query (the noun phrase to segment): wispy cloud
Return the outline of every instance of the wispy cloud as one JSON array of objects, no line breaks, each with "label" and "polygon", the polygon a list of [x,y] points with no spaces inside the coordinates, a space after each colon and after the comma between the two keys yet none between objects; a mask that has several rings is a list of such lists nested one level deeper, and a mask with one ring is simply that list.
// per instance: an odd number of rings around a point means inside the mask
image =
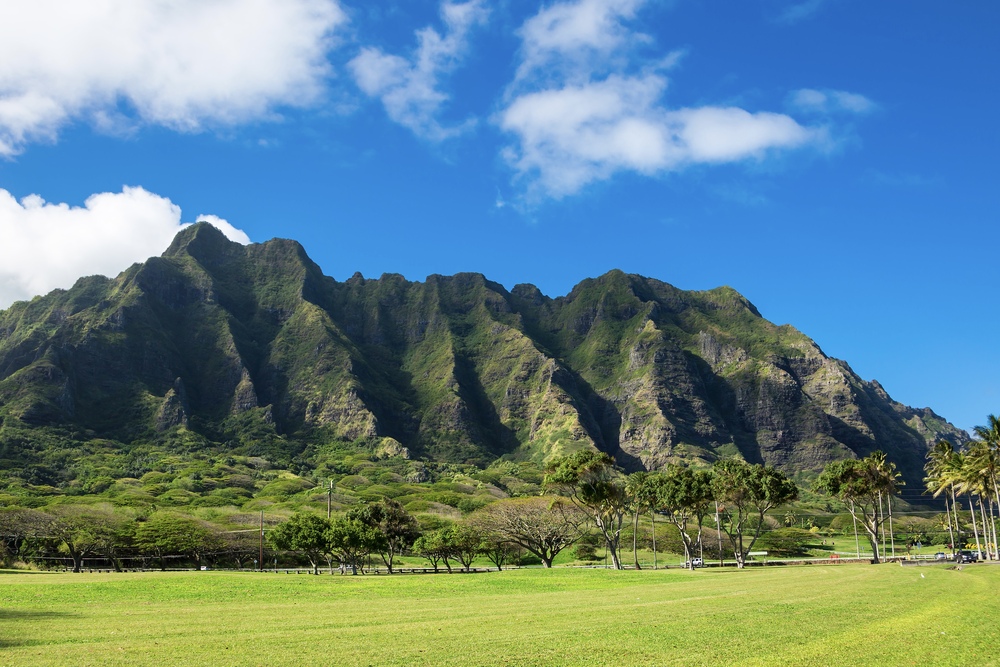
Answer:
[{"label": "wispy cloud", "polygon": [[375,47],[366,47],[347,65],[358,85],[368,96],[380,98],[389,117],[421,137],[433,141],[440,141],[460,133],[476,122],[470,119],[456,126],[446,126],[439,121],[439,115],[450,96],[441,90],[441,77],[458,67],[468,48],[468,37],[472,28],[487,21],[488,13],[482,0],[472,0],[464,3],[445,2],[441,7],[441,17],[447,29],[444,35],[429,26],[416,32],[418,47],[409,59],[386,53]]},{"label": "wispy cloud", "polygon": [[[101,193],[90,196],[82,207],[47,202],[38,195],[30,195],[18,201],[9,191],[0,189],[0,292],[0,308],[5,308],[13,302],[49,292],[53,289],[70,287],[79,276],[98,274],[113,276],[135,263],[161,253],[169,244],[175,234],[188,225],[181,222],[181,209],[168,199],[149,192],[140,187],[126,187],[119,193]],[[248,235],[215,215],[201,215],[197,219],[212,223],[234,241],[249,244]]]},{"label": "wispy cloud", "polygon": [[649,44],[649,38],[631,29],[626,21],[635,18],[643,0],[576,0],[558,3],[540,11],[521,26],[522,60],[497,118],[498,125],[516,139],[503,153],[509,164],[541,194],[556,198],[574,194],[590,183],[626,170],[651,175],[698,163],[720,163],[762,158],[773,150],[794,148],[823,140],[822,131],[802,126],[788,115],[769,112],[752,112],[728,105],[669,109],[662,101],[669,82],[665,73],[679,62],[682,51],[646,61],[635,56],[635,44]]},{"label": "wispy cloud", "polygon": [[229,125],[271,116],[281,106],[303,106],[315,102],[322,94],[329,71],[327,56],[335,29],[347,20],[336,0],[238,0],[147,2],[108,0],[101,2],[66,2],[59,0],[35,0],[18,3],[7,2],[0,11],[0,155],[14,156],[32,141],[54,141],[65,124],[81,119],[104,131],[118,131],[142,124],[155,124],[183,131],[196,131],[207,125]]},{"label": "wispy cloud", "polygon": [[776,18],[777,23],[793,24],[809,18],[816,14],[826,3],[826,0],[806,0],[801,2],[796,2],[786,7],[780,12]]},{"label": "wispy cloud", "polygon": [[792,93],[789,99],[791,106],[803,112],[822,114],[844,113],[855,114],[865,114],[873,111],[878,107],[873,101],[863,95],[846,91],[834,90],[800,89]]}]

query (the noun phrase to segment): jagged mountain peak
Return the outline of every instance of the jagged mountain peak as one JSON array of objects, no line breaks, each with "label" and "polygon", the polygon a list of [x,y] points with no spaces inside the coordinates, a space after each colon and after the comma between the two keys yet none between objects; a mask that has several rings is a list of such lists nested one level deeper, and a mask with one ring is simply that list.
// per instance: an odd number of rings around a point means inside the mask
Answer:
[{"label": "jagged mountain peak", "polygon": [[282,238],[243,247],[201,222],[181,231],[163,256],[135,266],[113,280],[84,279],[74,287],[0,313],[0,418],[20,429],[55,427],[115,440],[126,447],[192,432],[216,446],[287,460],[330,446],[379,449],[388,437],[411,457],[485,465],[498,458],[542,460],[581,448],[605,449],[629,469],[654,468],[671,461],[707,462],[733,454],[812,474],[829,460],[886,449],[910,481],[919,481],[927,445],[942,436],[960,442],[965,435],[929,410],[910,409],[893,401],[877,382],[865,383],[843,362],[827,358],[809,338],[792,327],[768,323],[748,300],[730,287],[690,293],[658,280],[616,270],[579,282],[568,295],[551,298],[529,283],[507,290],[481,274],[432,275],[420,283],[395,274],[337,282],[323,275],[299,243]]}]

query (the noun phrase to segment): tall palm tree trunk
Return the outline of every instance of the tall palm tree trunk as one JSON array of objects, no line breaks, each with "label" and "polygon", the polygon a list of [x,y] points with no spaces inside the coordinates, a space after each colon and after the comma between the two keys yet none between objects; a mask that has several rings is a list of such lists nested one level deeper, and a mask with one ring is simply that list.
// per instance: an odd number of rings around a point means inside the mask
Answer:
[{"label": "tall palm tree trunk", "polygon": [[891,495],[887,495],[887,505],[888,513],[889,531],[892,557],[895,557],[894,536],[892,518]]},{"label": "tall palm tree trunk", "polygon": [[975,539],[977,547],[977,550],[981,550],[980,542],[979,538],[979,534],[976,521],[974,501],[970,493],[970,512],[972,519],[973,526]]},{"label": "tall palm tree trunk", "polygon": [[949,508],[949,502],[947,497],[945,497],[946,515],[949,535],[952,551],[954,553],[954,543],[955,545],[954,533],[952,529],[951,512]]},{"label": "tall palm tree trunk", "polygon": [[641,568],[638,561],[637,554],[637,545],[638,523],[640,513],[638,509],[635,510],[633,521],[633,552],[634,568],[639,571]]},{"label": "tall palm tree trunk", "polygon": [[989,499],[988,512],[992,533],[992,550],[988,548],[987,551],[991,560],[998,560],[997,547],[997,539],[996,524],[994,512],[994,503],[993,499]]},{"label": "tall palm tree trunk", "polygon": [[854,503],[852,499],[851,504],[851,512],[856,543],[856,550],[857,556],[860,560],[860,545],[857,527],[857,521],[855,513]]},{"label": "tall palm tree trunk", "polygon": [[657,569],[657,556],[655,536],[655,511],[650,511],[651,524],[652,540],[653,562],[653,570]]},{"label": "tall palm tree trunk", "polygon": [[[993,512],[990,512],[990,518],[993,522],[993,555],[995,555],[998,561],[1000,559],[1000,544],[997,540],[997,525],[996,520],[993,516]],[[997,479],[994,474],[993,481],[993,495],[997,501],[996,507],[1000,511],[1000,489],[997,488]],[[994,503],[990,502],[990,506]]]},{"label": "tall palm tree trunk", "polygon": [[[961,539],[962,535],[962,530],[960,524],[959,509],[957,503],[957,499],[953,483],[950,488],[952,500],[952,507],[954,511],[955,530],[958,534],[958,539]],[[954,557],[957,547],[957,542],[953,540],[952,545],[952,556]]]},{"label": "tall palm tree trunk", "polygon": [[[984,504],[982,494],[979,497],[979,504],[981,521],[984,543],[988,544],[989,540],[991,539],[989,529],[986,520]],[[979,557],[982,558],[985,550],[981,547],[979,549]]]},{"label": "tall palm tree trunk", "polygon": [[886,548],[885,547],[886,542],[885,535],[885,519],[882,495],[880,492],[879,497],[879,506],[878,510],[879,524],[881,535],[881,553],[880,562],[884,560]]}]

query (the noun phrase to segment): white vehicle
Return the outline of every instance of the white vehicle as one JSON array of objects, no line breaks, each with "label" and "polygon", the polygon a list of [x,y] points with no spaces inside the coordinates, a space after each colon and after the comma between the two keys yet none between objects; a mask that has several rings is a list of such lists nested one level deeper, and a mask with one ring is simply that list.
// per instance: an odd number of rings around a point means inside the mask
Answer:
[{"label": "white vehicle", "polygon": [[693,567],[696,568],[700,567],[704,567],[704,562],[702,558],[695,557],[690,561],[684,563],[684,568],[689,568]]}]

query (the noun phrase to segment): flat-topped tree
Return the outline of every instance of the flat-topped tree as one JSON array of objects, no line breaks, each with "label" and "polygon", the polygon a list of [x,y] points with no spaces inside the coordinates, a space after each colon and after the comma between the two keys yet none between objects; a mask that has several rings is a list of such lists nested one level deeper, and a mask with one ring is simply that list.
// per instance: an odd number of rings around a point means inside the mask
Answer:
[{"label": "flat-topped tree", "polygon": [[844,502],[855,521],[860,522],[871,544],[875,563],[880,562],[884,556],[879,550],[879,530],[887,517],[880,512],[880,505],[884,497],[891,497],[901,483],[894,464],[888,462],[882,452],[877,451],[862,459],[847,459],[828,464],[816,482],[815,488]]},{"label": "flat-topped tree", "polygon": [[[736,558],[738,568],[744,568],[747,557],[763,530],[765,512],[798,498],[797,486],[781,472],[772,467],[758,464],[751,464],[739,459],[726,459],[714,463],[712,486],[715,498],[725,509],[720,518],[720,527],[728,536]],[[752,534],[748,544],[745,539]]]},{"label": "flat-topped tree", "polygon": [[577,506],[591,517],[604,538],[615,569],[624,569],[620,559],[620,541],[623,522],[632,505],[632,499],[626,488],[626,477],[615,465],[614,461],[608,454],[586,450],[556,459],[549,465],[544,484],[568,496]]},{"label": "flat-topped tree", "polygon": [[577,541],[582,534],[582,525],[588,517],[575,505],[560,497],[531,496],[529,497],[504,499],[491,503],[476,511],[470,521],[504,541],[518,546],[537,556],[545,568],[550,568],[556,555]]}]

